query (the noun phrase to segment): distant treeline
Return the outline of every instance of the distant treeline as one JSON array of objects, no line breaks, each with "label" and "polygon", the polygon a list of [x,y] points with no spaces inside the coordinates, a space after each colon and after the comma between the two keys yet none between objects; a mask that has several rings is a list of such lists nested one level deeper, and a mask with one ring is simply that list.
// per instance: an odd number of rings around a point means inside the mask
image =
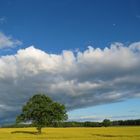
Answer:
[{"label": "distant treeline", "polygon": [[[56,122],[47,126],[48,127],[101,127],[105,126],[103,127],[114,126],[140,126],[140,119],[134,120],[124,120],[110,121],[109,119],[105,119],[105,120],[102,121],[104,122],[92,122],[88,121],[84,122],[74,122],[76,121],[68,122],[64,122],[56,123]],[[34,125],[32,124],[14,124],[10,125],[6,125],[1,127],[10,128],[17,128],[21,127],[19,128],[26,127],[34,127]]]}]

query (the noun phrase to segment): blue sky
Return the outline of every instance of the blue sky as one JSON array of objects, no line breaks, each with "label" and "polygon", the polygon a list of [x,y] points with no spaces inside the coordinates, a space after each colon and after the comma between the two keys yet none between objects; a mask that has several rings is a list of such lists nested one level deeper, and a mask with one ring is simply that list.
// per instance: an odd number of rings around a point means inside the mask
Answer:
[{"label": "blue sky", "polygon": [[93,45],[96,47],[104,47],[113,42],[123,42],[125,43],[139,41],[140,32],[138,32],[139,28],[140,20],[140,11],[139,7],[140,3],[138,0],[123,0],[125,1],[117,0],[80,0],[59,0],[61,1],[53,0],[52,1],[46,0],[27,0],[21,1],[15,0],[11,1],[5,0],[1,0],[0,17],[5,17],[5,23],[0,25],[1,29],[0,30],[15,37],[24,42],[23,47],[31,45],[39,46],[41,49],[54,52],[61,52],[62,49],[73,49],[78,48],[85,49],[89,45]]},{"label": "blue sky", "polygon": [[[0,40],[0,55],[1,57],[9,55],[12,56],[16,54],[21,55],[22,54],[29,55],[36,51],[31,57],[37,57],[34,55],[41,55],[39,50],[51,54],[63,55],[64,56],[69,57],[69,53],[63,54],[63,50],[70,51],[70,58],[72,51],[77,59],[79,58],[77,52],[84,53],[89,45],[97,49],[95,53],[101,53],[97,50],[102,48],[101,54],[105,55],[103,49],[106,47],[110,48],[113,43],[117,46],[124,48],[130,48],[130,50],[125,50],[134,53],[135,57],[139,60],[139,43],[136,45],[132,44],[140,41],[140,0],[64,0],[0,0]],[[69,94],[71,95],[69,100],[69,95],[65,94],[67,91],[60,89],[60,85],[57,85],[63,94],[59,96],[53,96],[54,92],[54,89],[50,91],[49,95],[53,98],[59,101],[59,100],[65,103],[61,98],[65,97],[70,103],[68,104],[69,107],[71,111],[69,111],[70,120],[78,120],[82,121],[89,120],[103,120],[104,118],[117,119],[131,119],[140,118],[140,112],[138,106],[140,106],[139,93],[140,91],[139,86],[140,82],[138,80],[133,83],[125,82],[123,86],[121,84],[121,88],[119,91],[119,85],[109,89],[97,90],[94,89],[97,95],[102,93],[102,91],[109,91],[106,96],[109,96],[113,94],[112,99],[107,99],[103,96],[104,100],[94,104],[90,100],[87,104],[81,99],[86,97],[86,89],[77,89],[79,94],[75,97],[75,89],[67,84]],[[95,74],[98,75],[99,79],[93,74],[94,67],[88,75],[88,70],[82,69],[81,75],[85,74],[82,78],[78,78],[80,74],[76,74],[77,78],[71,78],[70,73],[62,76],[67,71],[63,71],[63,74],[58,74],[58,70],[56,75],[67,83],[73,85],[73,80],[80,88],[82,84],[97,84],[101,81],[106,81],[107,77],[103,77],[102,74],[107,72],[105,65],[105,71],[100,72],[99,68]],[[108,77],[117,76],[113,80],[124,76],[126,78],[126,74],[130,75],[140,70],[139,65],[133,66],[133,62],[124,72],[124,69],[117,69],[122,74],[119,74],[112,69],[112,65],[109,64],[110,69],[107,71],[111,71]],[[20,95],[19,102],[23,103],[27,97],[24,98],[25,91],[31,93],[28,95],[32,95],[33,90],[26,88],[26,84],[23,90],[18,89],[19,92],[24,93]],[[0,95],[2,99],[8,96],[4,94],[7,90],[11,97],[14,94],[6,88],[2,90]],[[9,118],[11,109],[3,109],[6,113],[1,112],[2,118],[6,117]],[[40,89],[45,92],[49,92],[49,88],[37,83],[38,87],[37,92]],[[137,46],[138,56],[131,50],[132,46]],[[125,59],[125,64],[129,64],[129,62],[133,58],[121,56]],[[82,63],[86,68],[85,62],[93,65],[92,59],[88,62],[81,59]],[[0,108],[8,107],[10,103],[6,105],[0,101]],[[7,87],[6,76],[5,81],[0,79],[1,85],[5,85]],[[126,86],[130,87],[129,91],[132,91],[131,96],[127,94]],[[35,79],[40,80],[41,75],[39,72],[38,76],[34,77]],[[17,65],[10,60],[10,67]],[[19,108],[13,111],[15,115],[19,112]],[[140,77],[140,73],[137,73],[132,79],[135,77]],[[10,85],[8,88],[11,90],[15,88]],[[136,67],[136,71],[131,70],[132,67]],[[1,64],[1,68],[3,71],[5,67]],[[88,89],[88,95],[93,91]],[[81,65],[76,60],[77,66]],[[29,49],[25,49],[30,46],[34,46]],[[123,96],[120,97],[121,92],[123,92]],[[11,45],[5,41],[10,41]],[[94,54],[89,48],[89,52]],[[2,59],[7,65],[7,61]],[[114,100],[116,94],[118,98]],[[116,63],[116,60],[111,60],[115,63]],[[104,69],[102,64],[100,67]],[[80,101],[78,105],[78,97]],[[95,98],[95,95],[90,97]],[[18,54],[17,51],[22,52]],[[120,56],[114,57],[112,58],[117,58]],[[52,84],[57,83],[53,81]],[[73,106],[70,106],[69,104],[73,104]],[[113,52],[113,49],[109,51]],[[2,71],[0,75],[3,75]],[[89,96],[86,100],[90,98]],[[127,70],[130,68],[130,71]]]}]

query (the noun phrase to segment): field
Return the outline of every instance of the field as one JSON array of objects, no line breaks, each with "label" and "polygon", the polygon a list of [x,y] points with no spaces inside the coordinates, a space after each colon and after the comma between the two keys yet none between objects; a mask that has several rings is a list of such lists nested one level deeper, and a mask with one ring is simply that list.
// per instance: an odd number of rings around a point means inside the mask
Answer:
[{"label": "field", "polygon": [[106,127],[102,127],[100,128],[45,128],[43,129],[43,133],[40,135],[35,134],[36,130],[35,128],[0,128],[0,140],[140,140],[140,127],[110,127],[104,128]]}]

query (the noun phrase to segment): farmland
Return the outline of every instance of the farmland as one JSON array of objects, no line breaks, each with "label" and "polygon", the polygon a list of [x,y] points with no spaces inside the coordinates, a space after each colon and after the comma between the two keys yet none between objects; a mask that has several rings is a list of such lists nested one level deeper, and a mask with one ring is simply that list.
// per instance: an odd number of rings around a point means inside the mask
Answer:
[{"label": "farmland", "polygon": [[95,128],[43,128],[42,134],[40,135],[36,134],[36,129],[34,128],[0,128],[0,140],[140,140],[140,127],[103,127],[97,128],[97,127]]}]

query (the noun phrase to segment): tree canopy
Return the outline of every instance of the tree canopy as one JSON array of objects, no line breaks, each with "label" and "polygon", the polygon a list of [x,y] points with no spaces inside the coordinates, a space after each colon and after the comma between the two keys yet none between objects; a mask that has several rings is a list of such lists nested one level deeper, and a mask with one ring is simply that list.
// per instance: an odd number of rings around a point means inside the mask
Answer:
[{"label": "tree canopy", "polygon": [[41,94],[37,94],[30,98],[28,102],[24,105],[22,109],[22,113],[18,116],[17,115],[16,121],[17,123],[24,122],[29,122],[29,121],[36,126],[39,133],[41,133],[41,128],[50,124],[54,123],[58,123],[58,122],[66,120],[68,117],[66,113],[66,109],[64,105],[57,102],[54,102],[52,99],[45,95]]},{"label": "tree canopy", "polygon": [[111,121],[108,119],[104,119],[102,123],[104,127],[105,126],[106,127],[111,125]]}]

